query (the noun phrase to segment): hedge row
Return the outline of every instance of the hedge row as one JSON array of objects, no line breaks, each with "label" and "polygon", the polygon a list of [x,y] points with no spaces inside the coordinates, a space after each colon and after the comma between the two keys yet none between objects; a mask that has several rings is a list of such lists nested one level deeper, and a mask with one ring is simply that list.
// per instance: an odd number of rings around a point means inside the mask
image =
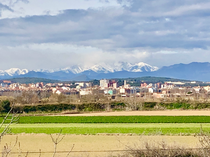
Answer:
[{"label": "hedge row", "polygon": [[90,103],[78,105],[72,104],[61,104],[53,105],[55,104],[40,105],[32,106],[34,105],[26,106],[17,106],[14,108],[15,112],[21,113],[22,112],[28,113],[31,112],[56,112],[68,110],[75,110],[77,109],[79,111],[101,111],[106,110],[107,105],[111,105],[109,106],[113,109],[124,108],[126,105],[124,103],[118,102],[112,102],[111,104],[95,103]]},{"label": "hedge row", "polygon": [[157,105],[159,105],[165,108],[166,109],[203,109],[210,108],[210,103],[194,103],[178,102],[168,103],[160,102],[162,103],[152,102],[144,102],[143,106],[145,110],[146,109],[155,109],[153,108]]},{"label": "hedge row", "polygon": [[[68,110],[87,111],[105,111],[108,107],[112,109],[113,110],[125,110],[126,104],[122,102],[112,102],[110,103],[88,103],[79,105],[71,104],[63,104],[53,105],[55,104],[39,105],[35,106],[31,105],[29,106],[15,107],[15,111],[20,113],[23,112],[29,113],[30,112],[56,112]],[[153,110],[155,106],[159,105],[166,109],[203,109],[210,108],[210,103],[196,103],[192,104],[183,102],[165,103],[149,102],[144,102],[142,108],[143,106],[143,110]],[[5,113],[5,109],[1,111]],[[3,106],[4,108],[6,107],[4,106]]]},{"label": "hedge row", "polygon": [[48,105],[44,105],[30,106],[25,106],[23,107],[23,111],[27,113],[30,112],[42,111],[43,112],[58,111],[69,110],[73,110],[77,107],[74,105],[68,104],[64,104],[54,105],[46,104]]},{"label": "hedge row", "polygon": [[177,102],[173,103],[160,103],[161,106],[166,108],[169,109],[181,109],[179,108],[184,109],[203,109],[210,108],[210,103],[193,103],[193,104],[181,102]]}]

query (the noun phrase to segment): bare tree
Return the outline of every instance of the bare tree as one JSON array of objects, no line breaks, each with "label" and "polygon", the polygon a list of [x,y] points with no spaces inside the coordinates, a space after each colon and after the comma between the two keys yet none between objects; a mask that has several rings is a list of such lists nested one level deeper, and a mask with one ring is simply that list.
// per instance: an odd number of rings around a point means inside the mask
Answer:
[{"label": "bare tree", "polygon": [[[13,104],[12,106],[8,112],[7,113],[2,122],[0,126],[0,129],[3,130],[0,134],[0,143],[4,135],[10,131],[10,128],[9,128],[11,124],[16,123],[17,123],[19,119],[19,115],[15,114],[17,113],[12,113],[14,106]],[[3,157],[7,157],[15,146],[16,146],[18,139],[17,137],[16,140],[13,146],[11,144],[9,145],[6,143],[3,149],[2,156]]]},{"label": "bare tree", "polygon": [[12,116],[11,113],[13,110],[14,106],[13,104],[11,108],[4,118],[0,126],[0,129],[4,130],[0,133],[0,143],[2,139],[5,134],[10,130],[9,126],[13,123],[17,123],[19,119],[19,115],[15,114],[17,113],[12,113]]},{"label": "bare tree", "polygon": [[[53,157],[55,157],[55,156],[57,152],[57,148],[58,144],[62,141],[65,136],[60,134],[62,133],[62,131],[61,129],[60,132],[57,136],[57,137],[54,138],[52,135],[53,134],[50,134],[52,141],[54,144],[54,150]],[[71,148],[66,157],[68,157],[73,149],[74,147],[74,143],[72,147],[73,148]]]}]

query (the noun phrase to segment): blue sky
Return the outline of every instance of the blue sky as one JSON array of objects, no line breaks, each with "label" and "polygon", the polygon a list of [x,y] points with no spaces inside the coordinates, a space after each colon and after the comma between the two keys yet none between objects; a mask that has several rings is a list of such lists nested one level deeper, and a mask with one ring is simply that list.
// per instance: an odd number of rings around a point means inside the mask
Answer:
[{"label": "blue sky", "polygon": [[206,62],[210,61],[210,53],[209,49],[210,37],[210,2],[206,0],[176,0],[176,1],[162,0],[66,0],[0,0],[0,52],[1,56],[0,69],[4,70],[15,67],[19,68],[36,69],[47,69],[62,68],[77,64],[91,65],[103,62],[108,64],[113,62],[122,61],[134,63],[139,62],[144,62],[159,67],[179,63],[202,62]]}]

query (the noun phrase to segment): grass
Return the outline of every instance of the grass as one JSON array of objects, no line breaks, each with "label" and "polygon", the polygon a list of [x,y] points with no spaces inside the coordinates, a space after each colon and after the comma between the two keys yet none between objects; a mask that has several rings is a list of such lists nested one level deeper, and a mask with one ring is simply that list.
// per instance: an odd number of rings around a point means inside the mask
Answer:
[{"label": "grass", "polygon": [[22,116],[24,117],[20,117],[19,124],[26,124],[45,123],[210,123],[210,116],[79,116],[75,117],[67,116]]},{"label": "grass", "polygon": [[[110,133],[119,133],[126,134],[131,133],[135,134],[156,135],[176,135],[181,133],[184,135],[190,135],[195,134],[200,132],[200,124],[191,123],[183,124],[185,123],[173,124],[165,124],[161,123],[159,124],[153,123],[145,124],[147,123],[141,124],[124,124],[120,123],[114,124],[78,124],[73,123],[69,124],[15,124],[11,125],[11,133],[17,134],[22,133],[44,133],[46,134],[59,133],[62,128],[62,134],[90,134],[105,133],[109,134]],[[210,132],[210,123],[208,123],[203,125],[203,131],[206,132]]]}]

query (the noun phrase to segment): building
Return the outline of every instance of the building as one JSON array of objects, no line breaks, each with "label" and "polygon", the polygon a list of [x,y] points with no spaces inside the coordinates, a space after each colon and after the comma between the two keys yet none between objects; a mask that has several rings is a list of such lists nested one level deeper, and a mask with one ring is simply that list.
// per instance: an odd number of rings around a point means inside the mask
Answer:
[{"label": "building", "polygon": [[114,80],[110,80],[108,86],[109,87],[113,88],[117,88],[118,86],[117,82]]},{"label": "building", "polygon": [[161,88],[161,83],[156,83],[156,88]]},{"label": "building", "polygon": [[109,80],[103,79],[101,80],[100,81],[100,87],[103,88],[108,88],[109,86]]},{"label": "building", "polygon": [[173,89],[174,88],[174,84],[170,83],[165,83],[161,85],[161,89]]},{"label": "building", "polygon": [[91,95],[92,94],[92,90],[87,90],[89,89],[85,90],[81,90],[80,92],[80,95]]},{"label": "building", "polygon": [[142,83],[141,86],[141,88],[146,88],[147,87],[147,83]]}]

